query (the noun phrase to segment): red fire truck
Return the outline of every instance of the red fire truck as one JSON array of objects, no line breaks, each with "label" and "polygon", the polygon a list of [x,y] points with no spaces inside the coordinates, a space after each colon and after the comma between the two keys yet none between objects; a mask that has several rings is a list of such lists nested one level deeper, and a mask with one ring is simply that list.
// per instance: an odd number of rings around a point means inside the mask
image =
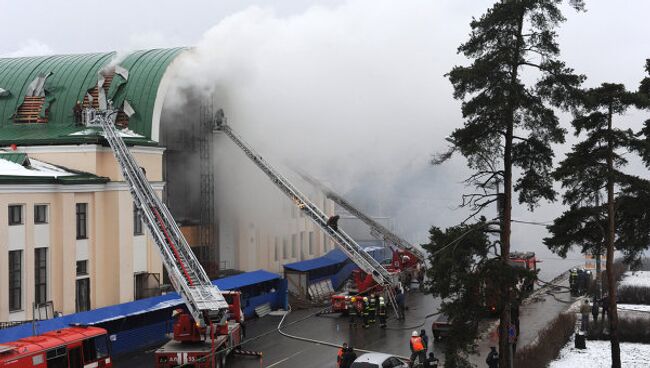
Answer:
[{"label": "red fire truck", "polygon": [[97,327],[75,326],[45,333],[40,335],[23,338],[16,341],[0,345],[0,367],[25,368],[72,368],[95,367],[112,367],[109,345],[106,330]]},{"label": "red fire truck", "polygon": [[204,329],[200,329],[188,313],[180,313],[175,316],[175,322],[173,326],[173,339],[155,351],[155,360],[156,368],[169,368],[188,364],[196,368],[225,368],[228,354],[240,345],[243,340],[243,332],[242,327],[243,317],[241,307],[241,297],[239,292],[222,291],[222,293],[229,305],[228,318],[225,323],[209,325]]}]

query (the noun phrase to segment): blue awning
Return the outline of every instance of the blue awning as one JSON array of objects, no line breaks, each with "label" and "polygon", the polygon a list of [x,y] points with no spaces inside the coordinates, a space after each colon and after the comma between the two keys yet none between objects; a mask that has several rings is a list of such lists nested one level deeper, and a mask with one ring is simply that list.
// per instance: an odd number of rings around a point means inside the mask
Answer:
[{"label": "blue awning", "polygon": [[289,270],[301,272],[306,272],[326,267],[344,263],[349,259],[340,249],[334,249],[329,252],[323,256],[303,261],[286,264],[285,263],[284,268]]},{"label": "blue awning", "polygon": [[248,272],[215,280],[212,283],[222,290],[237,290],[247,286],[253,285],[282,278],[278,275],[264,270],[258,270],[256,271]]},{"label": "blue awning", "polygon": [[[62,317],[36,322],[36,330],[38,334],[67,327],[72,324],[95,325],[100,323],[168,308],[181,306],[185,303],[176,292],[163,295],[105,307],[83,312],[66,315]],[[282,279],[279,275],[262,270],[258,270],[216,280],[212,282],[222,290],[238,290],[244,287],[271,280]],[[33,335],[32,323],[0,330],[0,343],[12,341],[25,337]]]}]

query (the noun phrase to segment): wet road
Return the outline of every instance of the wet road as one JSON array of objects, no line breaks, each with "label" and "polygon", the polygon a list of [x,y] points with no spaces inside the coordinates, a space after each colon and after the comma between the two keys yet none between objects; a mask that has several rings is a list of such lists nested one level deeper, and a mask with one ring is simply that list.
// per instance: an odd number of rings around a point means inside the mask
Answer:
[{"label": "wet road", "polygon": [[[405,321],[389,320],[387,329],[383,330],[376,324],[368,329],[349,326],[348,319],[337,315],[315,316],[294,324],[290,323],[302,319],[316,312],[321,308],[295,311],[289,314],[285,319],[283,331],[292,335],[325,341],[333,344],[350,343],[353,347],[405,356],[410,354],[408,343],[412,330],[425,328],[431,340],[431,324],[434,317],[430,317],[425,320],[426,315],[437,312],[440,302],[430,296],[415,291],[409,293],[406,302],[409,309]],[[243,345],[242,349],[260,351],[264,353],[262,361],[254,357],[240,356],[231,357],[226,367],[237,368],[258,368],[262,367],[273,368],[291,367],[320,368],[335,367],[337,349],[329,346],[295,340],[281,335],[276,329],[281,319],[277,316],[267,316],[261,319],[252,320],[247,325],[247,338],[264,335]],[[151,350],[115,359],[115,367],[153,367],[154,358]],[[434,346],[436,356],[441,356],[441,346]]]}]

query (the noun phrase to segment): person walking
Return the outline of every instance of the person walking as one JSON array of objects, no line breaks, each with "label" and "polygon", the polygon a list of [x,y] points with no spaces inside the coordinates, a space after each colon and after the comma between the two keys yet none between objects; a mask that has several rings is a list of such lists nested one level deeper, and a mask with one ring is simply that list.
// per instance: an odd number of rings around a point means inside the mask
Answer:
[{"label": "person walking", "polygon": [[349,346],[343,354],[340,368],[350,368],[353,362],[356,360],[357,356],[352,346]]},{"label": "person walking", "polygon": [[429,349],[429,340],[427,335],[425,329],[421,329],[420,334],[420,338],[421,336],[424,346],[425,350],[425,354]]},{"label": "person walking", "polygon": [[591,311],[593,317],[594,323],[597,323],[599,312],[599,304],[598,300],[594,299],[593,302],[592,306]]},{"label": "person walking", "polygon": [[410,340],[410,346],[411,354],[409,362],[409,367],[413,367],[417,357],[418,362],[425,365],[426,357],[426,353],[425,346],[422,339],[417,331],[413,331]]},{"label": "person walking", "polygon": [[580,313],[582,318],[581,321],[581,331],[588,331],[589,315],[591,311],[591,308],[590,308],[588,299],[585,299],[583,303],[580,308]]},{"label": "person walking", "polygon": [[499,354],[496,349],[497,348],[493,346],[489,348],[491,349],[491,350],[486,359],[486,362],[488,366],[488,368],[499,368]]},{"label": "person walking", "polygon": [[609,299],[607,294],[605,294],[601,300],[602,310],[602,319],[603,323],[606,317],[609,321],[609,314],[608,316],[609,308]]},{"label": "person walking", "polygon": [[342,360],[343,356],[348,347],[348,345],[345,341],[339,349],[337,355],[337,367],[341,368]]},{"label": "person walking", "polygon": [[399,319],[405,319],[405,298],[404,294],[401,290],[397,293],[396,297],[396,301],[398,308]]}]

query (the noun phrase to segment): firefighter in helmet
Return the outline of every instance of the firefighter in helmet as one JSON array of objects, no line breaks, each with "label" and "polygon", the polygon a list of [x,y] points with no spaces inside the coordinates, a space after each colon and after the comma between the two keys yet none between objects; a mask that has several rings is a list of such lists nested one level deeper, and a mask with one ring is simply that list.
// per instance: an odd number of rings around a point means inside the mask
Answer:
[{"label": "firefighter in helmet", "polygon": [[363,325],[364,329],[369,327],[370,305],[369,301],[367,297],[363,297],[363,310],[362,314],[363,318]]},{"label": "firefighter in helmet", "polygon": [[379,297],[379,304],[377,312],[380,325],[381,329],[386,327],[386,319],[387,321],[386,314],[386,307],[385,302],[383,297]]},{"label": "firefighter in helmet", "polygon": [[356,325],[356,318],[357,314],[356,303],[356,297],[353,296],[352,298],[346,299],[349,318],[349,324],[352,325]]},{"label": "firefighter in helmet", "polygon": [[374,294],[371,294],[368,307],[369,311],[369,320],[370,324],[374,324],[375,323],[376,313],[376,308],[377,302],[376,298]]}]

